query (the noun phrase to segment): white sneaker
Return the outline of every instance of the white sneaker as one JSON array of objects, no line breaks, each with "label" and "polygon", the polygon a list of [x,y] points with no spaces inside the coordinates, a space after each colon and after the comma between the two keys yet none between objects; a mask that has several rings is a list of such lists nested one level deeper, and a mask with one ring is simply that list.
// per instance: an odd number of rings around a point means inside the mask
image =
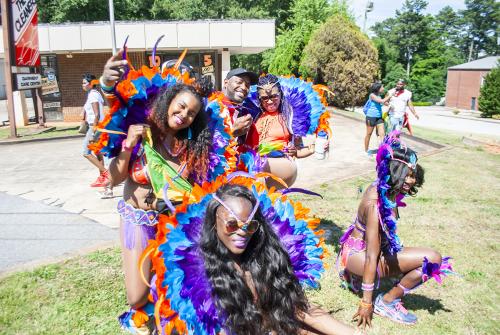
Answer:
[{"label": "white sneaker", "polygon": [[101,199],[108,199],[113,198],[113,190],[107,187],[105,187],[103,192],[100,192]]}]

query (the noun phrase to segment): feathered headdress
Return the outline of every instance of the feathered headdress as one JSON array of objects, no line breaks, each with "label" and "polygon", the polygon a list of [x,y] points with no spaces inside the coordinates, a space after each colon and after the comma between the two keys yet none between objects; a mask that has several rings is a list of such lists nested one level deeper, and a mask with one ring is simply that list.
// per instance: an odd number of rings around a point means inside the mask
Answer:
[{"label": "feathered headdress", "polygon": [[[397,220],[394,214],[394,208],[405,205],[402,201],[405,195],[401,193],[396,195],[395,201],[389,200],[389,194],[391,187],[389,183],[390,179],[390,163],[394,158],[394,150],[405,148],[404,144],[400,140],[400,131],[393,131],[385,137],[378,150],[376,158],[377,164],[377,177],[378,207],[380,215],[380,222],[382,229],[386,235],[389,243],[389,253],[394,254],[402,250],[402,245],[397,233]],[[417,157],[413,154],[410,159],[410,162],[403,162],[416,168]]]},{"label": "feathered headdress", "polygon": [[[97,129],[100,133],[98,140],[88,147],[96,153],[102,153],[110,157],[115,157],[120,153],[122,141],[126,138],[128,129],[132,124],[144,124],[151,113],[151,107],[152,103],[163,89],[179,83],[190,85],[196,85],[195,78],[190,77],[190,73],[180,71],[179,67],[188,49],[182,53],[176,64],[172,67],[161,70],[159,65],[155,61],[156,49],[163,36],[157,40],[152,51],[153,67],[144,66],[136,70],[128,59],[127,54],[126,40],[123,49],[123,58],[128,60],[128,64],[125,69],[121,80],[117,82],[112,91],[107,97],[110,104],[110,109],[101,122],[97,125]],[[215,113],[209,116],[209,125],[214,137],[213,145],[210,151],[210,161],[207,176],[203,179],[213,180],[229,166],[225,153],[225,144],[216,139],[227,137],[226,130],[223,126],[223,120]],[[133,154],[137,153],[138,147],[135,147]]]},{"label": "feathered headdress", "polygon": [[158,299],[156,303],[156,313],[157,327],[164,334],[170,334],[174,327],[180,334],[218,334],[224,324],[224,314],[217,309],[212,292],[211,284],[205,273],[204,262],[199,245],[206,208],[213,195],[222,184],[231,183],[242,185],[250,188],[260,204],[259,209],[279,238],[285,251],[289,254],[294,272],[298,280],[305,285],[317,287],[317,281],[324,270],[323,258],[326,251],[321,231],[316,230],[319,220],[308,215],[309,210],[297,202],[293,202],[285,195],[267,189],[264,184],[242,173],[237,173],[233,176],[219,177],[214,183],[205,183],[203,187],[197,186],[193,188],[191,200],[186,198],[183,204],[177,207],[176,215],[168,216],[161,215],[157,239],[151,244],[147,254],[151,255],[154,269],[157,276],[156,286]]}]

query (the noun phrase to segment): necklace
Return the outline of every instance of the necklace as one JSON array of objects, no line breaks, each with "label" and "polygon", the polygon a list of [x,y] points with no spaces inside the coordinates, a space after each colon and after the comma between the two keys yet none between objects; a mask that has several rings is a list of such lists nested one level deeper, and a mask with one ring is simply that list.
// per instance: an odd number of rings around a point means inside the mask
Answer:
[{"label": "necklace", "polygon": [[178,157],[181,153],[185,151],[186,147],[187,146],[183,143],[177,150],[177,152],[172,152],[169,147],[170,146],[166,144],[166,141],[163,141],[163,146],[169,155],[174,158]]}]

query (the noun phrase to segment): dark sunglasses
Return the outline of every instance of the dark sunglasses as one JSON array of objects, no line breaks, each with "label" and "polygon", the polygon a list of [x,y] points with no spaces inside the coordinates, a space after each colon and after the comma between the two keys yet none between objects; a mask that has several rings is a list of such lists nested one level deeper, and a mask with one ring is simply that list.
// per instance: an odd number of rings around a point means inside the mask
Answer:
[{"label": "dark sunglasses", "polygon": [[255,233],[258,229],[260,225],[260,221],[253,219],[247,222],[245,222],[241,221],[236,218],[232,217],[229,217],[229,219],[225,220],[221,217],[218,214],[217,216],[224,222],[225,226],[225,230],[227,234],[234,234],[240,229],[250,234],[251,234]]},{"label": "dark sunglasses", "polygon": [[272,94],[274,95],[266,96],[259,96],[259,100],[264,101],[273,100],[273,101],[279,98],[280,96],[280,94]]}]

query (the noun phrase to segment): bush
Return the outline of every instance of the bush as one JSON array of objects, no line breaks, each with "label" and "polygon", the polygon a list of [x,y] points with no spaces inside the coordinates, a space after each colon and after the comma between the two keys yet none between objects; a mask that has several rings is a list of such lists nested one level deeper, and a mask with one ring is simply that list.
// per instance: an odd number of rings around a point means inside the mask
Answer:
[{"label": "bush", "polygon": [[497,66],[485,77],[483,86],[481,87],[479,99],[478,100],[479,104],[479,108],[482,117],[490,117],[499,118],[495,116],[500,116],[500,67]]},{"label": "bush", "polygon": [[416,106],[431,106],[434,104],[431,102],[423,102],[417,101],[419,102],[413,102],[413,105]]},{"label": "bush", "polygon": [[304,51],[304,57],[301,63],[301,71],[304,76],[314,77],[316,82],[325,83],[335,94],[332,100],[333,104],[341,108],[363,104],[370,86],[377,77],[379,69],[377,51],[371,42],[352,21],[340,15],[334,15],[315,32],[309,41]]}]

